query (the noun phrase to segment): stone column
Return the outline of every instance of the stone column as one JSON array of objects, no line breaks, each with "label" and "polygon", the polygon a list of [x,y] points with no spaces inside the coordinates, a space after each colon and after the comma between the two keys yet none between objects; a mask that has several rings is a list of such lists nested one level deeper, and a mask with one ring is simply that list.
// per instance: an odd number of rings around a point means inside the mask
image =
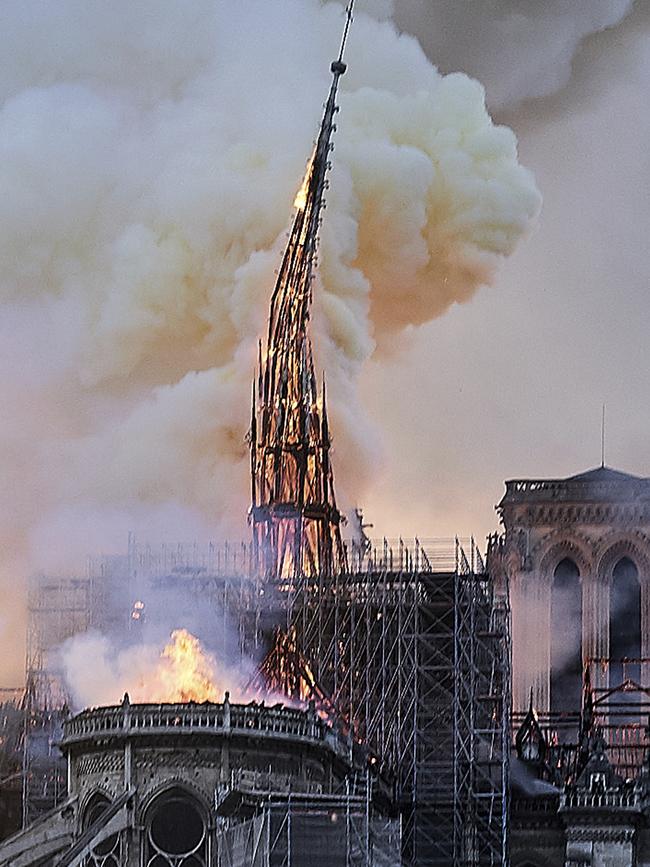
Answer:
[{"label": "stone column", "polygon": [[[583,579],[583,660],[607,657],[609,650],[609,587],[606,581],[592,568],[589,575]],[[606,687],[607,672],[598,665],[591,668],[592,683],[594,687]]]}]

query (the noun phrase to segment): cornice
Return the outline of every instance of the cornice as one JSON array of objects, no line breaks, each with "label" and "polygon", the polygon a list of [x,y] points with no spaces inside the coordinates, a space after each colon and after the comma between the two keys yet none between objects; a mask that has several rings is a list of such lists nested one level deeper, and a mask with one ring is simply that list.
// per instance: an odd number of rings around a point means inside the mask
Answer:
[{"label": "cornice", "polygon": [[629,503],[564,503],[521,504],[511,507],[504,512],[503,518],[506,529],[512,529],[516,527],[530,527],[561,524],[570,525],[581,524],[593,526],[608,525],[633,526],[650,525],[650,508],[649,504]]}]

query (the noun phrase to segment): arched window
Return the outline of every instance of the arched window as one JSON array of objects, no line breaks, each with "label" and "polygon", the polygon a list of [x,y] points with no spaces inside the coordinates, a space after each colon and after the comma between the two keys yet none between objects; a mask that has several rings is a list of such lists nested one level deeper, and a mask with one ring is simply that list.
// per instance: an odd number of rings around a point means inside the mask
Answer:
[{"label": "arched window", "polygon": [[[122,863],[121,837],[119,833],[115,833],[98,843],[86,857],[83,862],[84,867],[119,867]],[[110,805],[110,800],[102,793],[94,794],[85,809],[83,819],[83,827],[84,831],[91,827],[101,816]]]},{"label": "arched window", "polygon": [[553,712],[576,712],[580,710],[581,704],[582,674],[582,590],[579,569],[571,559],[565,557],[557,566],[554,572],[551,596],[551,652],[550,705]]},{"label": "arched window", "polygon": [[191,795],[181,789],[173,789],[158,797],[147,813],[145,835],[145,867],[207,867],[207,830],[203,812]]},{"label": "arched window", "polygon": [[101,815],[110,805],[110,801],[107,796],[100,792],[96,792],[90,799],[84,811],[83,820],[83,831],[87,830]]},{"label": "arched window", "polygon": [[612,572],[610,590],[610,621],[609,625],[610,659],[610,687],[620,686],[626,678],[639,682],[639,664],[626,664],[621,661],[627,659],[638,659],[641,655],[641,591],[637,567],[629,557],[623,557],[616,564]]}]

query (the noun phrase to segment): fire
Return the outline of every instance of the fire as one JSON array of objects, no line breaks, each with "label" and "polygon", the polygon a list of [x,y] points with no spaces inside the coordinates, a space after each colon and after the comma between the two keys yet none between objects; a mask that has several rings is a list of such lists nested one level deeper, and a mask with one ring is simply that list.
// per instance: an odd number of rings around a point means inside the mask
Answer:
[{"label": "fire", "polygon": [[176,629],[171,634],[170,640],[161,652],[159,666],[156,672],[156,692],[160,693],[161,699],[168,702],[205,701],[222,701],[224,690],[216,682],[217,663],[213,656],[203,648],[198,638],[185,629]]},{"label": "fire", "polygon": [[294,200],[294,207],[303,212],[307,202],[307,196],[313,165],[314,156],[313,153],[310,159],[300,188],[298,191]]},{"label": "fire", "polygon": [[227,692],[232,702],[243,703],[266,700],[281,701],[282,697],[268,689],[263,681],[254,681],[257,670],[253,661],[242,658],[236,661],[229,661],[213,654],[187,628],[176,628],[166,642],[135,643],[123,648],[116,647],[106,637],[90,633],[74,636],[62,650],[65,684],[76,707],[84,707],[116,704],[126,692],[133,703],[223,702]]}]

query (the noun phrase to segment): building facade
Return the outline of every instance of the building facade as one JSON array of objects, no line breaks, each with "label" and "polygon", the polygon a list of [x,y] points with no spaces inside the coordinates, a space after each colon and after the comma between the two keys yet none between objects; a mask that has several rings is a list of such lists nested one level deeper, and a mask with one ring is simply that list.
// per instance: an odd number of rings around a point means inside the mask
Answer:
[{"label": "building facade", "polygon": [[501,567],[509,582],[512,617],[513,702],[515,712],[526,713],[532,688],[534,705],[540,714],[569,714],[580,710],[583,668],[588,660],[596,662],[593,685],[613,688],[628,678],[641,681],[644,665],[637,661],[650,655],[650,480],[602,467],[560,480],[515,480],[506,482],[506,493],[497,507],[505,530]]},{"label": "building facade", "polygon": [[650,864],[650,755],[648,739],[649,692],[650,520],[650,480],[602,467],[564,479],[509,481],[498,509],[505,532],[491,541],[488,566],[499,585],[510,590],[514,752],[511,768],[510,842],[512,867],[637,867]]},{"label": "building facade", "polygon": [[61,805],[0,846],[0,864],[105,867],[243,867],[247,865],[341,865],[374,863],[399,864],[398,823],[390,817],[391,791],[378,776],[353,760],[351,743],[321,720],[313,708],[303,711],[281,706],[231,704],[227,695],[223,704],[130,704],[126,695],[123,705],[86,710],[66,722],[61,747],[68,761],[68,797]]}]

